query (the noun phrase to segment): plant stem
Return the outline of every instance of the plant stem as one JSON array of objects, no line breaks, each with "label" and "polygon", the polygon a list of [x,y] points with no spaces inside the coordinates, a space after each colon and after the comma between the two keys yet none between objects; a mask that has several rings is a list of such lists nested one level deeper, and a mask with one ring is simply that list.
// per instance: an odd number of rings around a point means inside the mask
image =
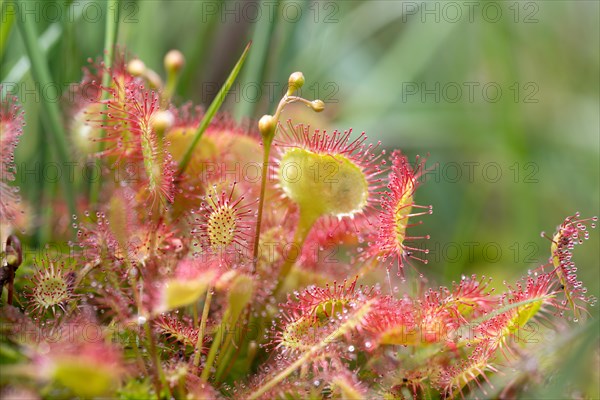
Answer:
[{"label": "plant stem", "polygon": [[[304,214],[300,210],[300,218],[294,236],[293,243],[300,249],[302,248],[305,240],[317,217],[306,214]],[[296,260],[295,258],[287,258],[284,262],[280,270],[275,287],[272,293],[276,299],[284,284],[284,283]],[[254,322],[258,328],[258,332],[262,332],[265,322],[265,318],[261,315],[266,311],[268,304],[264,303],[258,312],[258,316]]]},{"label": "plant stem", "polygon": [[[318,217],[319,216],[310,215],[302,212],[300,208],[300,218],[294,235],[293,244],[301,251],[305,240],[307,236]],[[281,268],[277,280],[276,288],[273,291],[273,295],[277,297],[292,267],[296,263],[296,258],[289,257],[284,262]]]},{"label": "plant stem", "polygon": [[5,6],[4,1],[0,1],[0,8],[2,12],[1,16],[3,24],[0,28],[0,60],[3,58],[6,47],[7,42],[11,32],[15,17],[14,13],[10,12],[7,12],[9,7]]},{"label": "plant stem", "polygon": [[[219,350],[219,360],[221,364],[229,358],[228,353],[230,346],[234,339],[235,328],[242,312],[232,311],[232,304],[230,303],[228,307],[224,312],[222,321],[218,328],[217,333],[209,351],[209,354],[201,376],[202,381],[207,381],[211,369],[218,350]],[[215,379],[221,369],[222,368],[217,368]]]},{"label": "plant stem", "polygon": [[263,162],[261,178],[261,190],[259,200],[257,219],[253,247],[253,260],[251,273],[255,274],[257,268],[259,248],[260,243],[259,243],[262,220],[268,170],[270,153],[273,140],[275,136],[276,130],[279,124],[278,121],[281,113],[287,104],[295,101],[308,102],[304,99],[299,97],[289,95],[288,92],[280,101],[273,117],[274,122],[271,131],[263,133]]},{"label": "plant stem", "polygon": [[144,374],[147,376],[149,373],[146,367],[146,365],[143,359],[139,350],[138,343],[138,336],[136,335],[135,337],[136,341],[131,346],[133,351],[136,358],[136,361],[140,370]]},{"label": "plant stem", "polygon": [[205,333],[207,320],[210,308],[212,297],[213,288],[210,285],[207,290],[200,325],[193,363],[196,368],[199,367],[201,355],[203,348],[203,338]]},{"label": "plant stem", "polygon": [[[31,67],[34,79],[40,84],[40,87],[54,87],[51,77],[50,72],[43,53],[38,42],[34,22],[32,18],[25,15],[18,15],[16,19],[28,54],[31,62]],[[48,101],[47,96],[42,96],[42,107],[46,115],[56,152],[57,159],[65,165],[70,165],[70,157],[66,135],[64,128],[62,125],[60,112],[57,102]],[[67,179],[61,179],[62,184],[70,214],[72,215],[76,214],[75,196],[71,182]],[[19,10],[25,9],[25,2],[21,0]]]},{"label": "plant stem", "polygon": [[[222,362],[219,363],[215,377],[215,383],[218,384],[221,380],[222,377],[227,375],[233,366],[240,353],[242,349],[243,338],[240,343],[236,346],[235,351],[232,357],[228,355],[230,348],[229,346],[225,355]],[[250,307],[248,307],[244,317],[244,321],[247,321],[249,318]],[[234,344],[233,340],[227,343]]]},{"label": "plant stem", "polygon": [[274,135],[272,135],[263,139],[263,161],[261,177],[261,189],[260,193],[256,226],[254,237],[253,249],[252,268],[251,272],[254,274],[257,270],[259,247],[260,234],[262,221],[264,201],[265,199],[266,185],[271,147]]},{"label": "plant stem", "polygon": [[218,328],[214,339],[211,345],[208,356],[201,375],[201,379],[203,382],[207,382],[215,359],[219,348],[223,339],[224,333],[224,329],[226,322],[229,318],[229,314],[228,309],[224,314],[221,323]]},{"label": "plant stem", "polygon": [[[147,340],[150,344],[149,348],[150,348],[151,357],[154,364],[158,361],[156,357],[155,356],[155,349],[153,340],[151,339],[152,335],[151,334],[151,329],[149,328],[149,324],[145,324],[145,332]],[[157,397],[158,398],[160,398],[161,388],[160,380],[159,379],[157,375],[158,374],[153,374],[153,382],[155,389]]]},{"label": "plant stem", "polygon": [[197,302],[194,302],[192,305],[192,316],[193,320],[192,320],[194,328],[198,328],[199,327],[198,312],[198,306]]},{"label": "plant stem", "polygon": [[229,357],[229,352],[233,342],[233,336],[234,332],[230,327],[224,339],[223,345],[222,345],[219,354],[219,362],[216,368],[215,375],[214,377],[216,382],[220,376],[222,372],[223,367],[227,366],[227,361]]},{"label": "plant stem", "polygon": [[161,362],[156,348],[156,344],[153,337],[150,324],[151,322],[149,319],[144,325],[149,347],[150,355],[152,359],[155,366],[155,371],[154,384],[157,391],[157,397],[160,398],[161,388],[164,387],[168,387],[162,368]]},{"label": "plant stem", "polygon": [[[108,0],[107,5],[107,12],[105,29],[104,48],[105,55],[104,58],[104,64],[106,69],[103,74],[102,84],[103,88],[107,88],[110,84],[111,77],[110,69],[111,69],[114,56],[114,48],[119,25],[119,0]],[[90,193],[90,205],[93,207],[98,200],[102,178],[101,173],[97,178],[91,182]],[[107,100],[109,95],[108,91],[104,90],[102,96],[102,100]],[[102,152],[104,145],[104,141],[99,140],[99,152]],[[96,168],[101,169],[101,160],[96,160]],[[104,138],[105,132],[102,128],[100,132],[100,138]],[[109,12],[114,10],[114,16]],[[105,105],[105,110],[108,108]]]},{"label": "plant stem", "polygon": [[168,71],[165,84],[163,90],[160,101],[161,105],[161,109],[165,110],[168,109],[170,103],[172,98],[175,93],[179,79],[180,73],[176,71]]}]

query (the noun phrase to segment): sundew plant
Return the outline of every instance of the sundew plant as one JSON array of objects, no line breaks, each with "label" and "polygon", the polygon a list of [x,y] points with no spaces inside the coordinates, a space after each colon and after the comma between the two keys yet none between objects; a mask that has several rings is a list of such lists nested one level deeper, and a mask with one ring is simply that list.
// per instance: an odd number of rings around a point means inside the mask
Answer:
[{"label": "sundew plant", "polygon": [[[501,218],[512,218],[515,204],[534,202],[527,186],[508,196],[481,193],[485,207],[467,198],[448,214],[456,187],[442,184],[443,191],[429,190],[456,165],[444,162],[443,147],[430,142],[431,147],[399,142],[377,132],[361,109],[388,130],[392,102],[433,92],[415,80],[398,84],[389,69],[378,67],[376,79],[346,83],[358,87],[354,96],[331,99],[319,69],[294,59],[296,54],[327,59],[327,53],[293,43],[309,39],[311,30],[290,22],[292,5],[322,23],[338,15],[381,19],[386,12],[378,2],[342,6],[340,2],[272,2],[276,18],[254,18],[251,41],[234,34],[235,46],[216,45],[226,62],[203,51],[211,40],[221,44],[217,24],[233,12],[250,19],[241,2],[173,2],[185,12],[156,12],[170,2],[110,2],[2,2],[2,53],[6,53],[0,113],[0,394],[2,398],[237,399],[308,399],[595,398],[599,395],[597,289],[597,258],[577,256],[596,235],[597,216],[571,209],[572,201],[564,200],[564,217],[531,218],[515,212],[537,232],[526,245],[512,239],[511,257],[500,258],[498,242],[485,242],[483,258],[469,268],[452,266],[436,235],[480,223],[485,238],[501,231]],[[128,32],[142,34],[165,27],[146,19],[167,19],[172,28],[184,14],[196,12],[206,26],[198,30],[201,38],[186,55],[175,40],[135,47]],[[502,110],[507,120],[494,130],[512,132],[506,146],[526,155],[527,141],[514,136],[514,95],[532,88],[518,80]],[[485,163],[484,177],[496,183],[503,172],[534,180],[540,165],[520,158],[498,171],[498,162]],[[90,16],[91,5],[104,14],[93,29],[104,32],[99,45],[89,46],[73,32]],[[255,102],[238,85],[239,81],[263,84],[270,69],[276,98]],[[389,4],[388,19],[423,21],[423,3]],[[571,196],[570,177],[556,173],[543,195],[560,201]],[[438,25],[423,28],[413,22],[403,34],[436,47]],[[513,18],[534,18],[539,3],[495,5]],[[196,71],[224,70],[218,85],[196,81]],[[60,96],[52,97],[48,92],[63,75],[74,76]],[[61,59],[50,49],[55,41],[78,57]],[[349,74],[347,64],[327,64],[328,74]],[[558,162],[563,165],[578,157],[566,146]],[[350,55],[353,43],[366,58],[365,45],[339,39]],[[465,157],[460,164],[472,172],[481,164]],[[540,250],[540,260],[519,256],[533,247]],[[46,4],[52,4],[64,18],[52,21]],[[494,132],[478,132],[489,151]],[[387,24],[380,25],[381,35],[375,42],[385,45]],[[210,87],[214,93],[206,102],[197,92]],[[480,244],[474,236],[467,246],[471,255]],[[43,35],[35,15],[47,18]],[[336,41],[334,29],[318,40]],[[525,224],[511,224],[516,239]],[[433,96],[449,97],[447,84]],[[410,54],[394,59],[400,69]],[[581,189],[596,197],[597,185]],[[357,128],[334,127],[342,120]],[[8,64],[14,54],[25,61]],[[37,148],[20,154],[33,142]]]}]

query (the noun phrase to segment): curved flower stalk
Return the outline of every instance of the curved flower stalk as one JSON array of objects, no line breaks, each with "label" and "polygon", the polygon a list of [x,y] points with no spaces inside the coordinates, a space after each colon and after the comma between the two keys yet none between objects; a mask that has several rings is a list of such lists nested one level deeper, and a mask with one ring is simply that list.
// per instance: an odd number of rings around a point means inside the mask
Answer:
[{"label": "curved flower stalk", "polygon": [[[280,101],[275,111],[274,115],[263,115],[258,122],[258,127],[262,137],[263,143],[263,158],[261,178],[261,183],[253,252],[253,273],[257,268],[263,210],[265,200],[270,157],[271,153],[271,149],[275,136],[277,130],[280,125],[279,120],[281,113],[287,105],[296,102],[302,103],[309,107],[316,112],[322,112],[325,107],[323,101],[319,100],[309,101],[301,97],[296,96],[292,96],[295,92],[303,86],[305,82],[304,75],[300,72],[293,72],[288,79],[288,89],[286,93]],[[296,230],[296,237],[294,243],[299,243],[303,242],[311,224],[299,221],[298,227]],[[275,291],[277,292],[293,263],[294,262],[286,262],[282,267]]]}]

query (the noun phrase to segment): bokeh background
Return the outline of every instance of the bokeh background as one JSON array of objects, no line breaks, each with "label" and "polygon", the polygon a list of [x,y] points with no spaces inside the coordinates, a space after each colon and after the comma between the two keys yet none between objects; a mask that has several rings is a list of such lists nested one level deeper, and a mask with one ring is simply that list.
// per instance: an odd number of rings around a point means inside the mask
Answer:
[{"label": "bokeh background", "polygon": [[[548,260],[550,241],[540,236],[541,230],[551,234],[564,217],[578,211],[584,216],[599,215],[600,127],[600,3],[596,1],[317,1],[143,1],[122,1],[117,42],[156,71],[164,75],[162,58],[169,49],[180,49],[186,57],[186,66],[177,89],[176,102],[190,101],[208,105],[249,41],[254,41],[247,62],[223,109],[240,121],[255,120],[274,109],[291,71],[302,71],[307,79],[301,95],[310,99],[320,98],[328,104],[325,112],[317,115],[300,106],[287,109],[286,116],[318,128],[363,131],[386,148],[400,148],[411,157],[429,154],[427,164],[432,169],[417,194],[419,204],[433,204],[434,212],[416,231],[431,234],[429,264],[421,268],[433,282],[445,284],[471,273],[493,276],[500,286],[503,280],[512,281]],[[47,55],[53,81],[62,89],[61,108],[67,113],[68,84],[79,81],[88,58],[103,55],[105,18],[112,13],[104,3],[81,1],[71,2],[31,2],[42,13],[36,26]],[[27,125],[17,153],[17,165],[30,166],[49,159],[47,129],[41,114],[41,104],[48,96],[35,97],[36,85],[24,60],[26,53],[19,33],[3,13],[1,74],[4,85],[10,84],[23,99]],[[22,167],[17,178],[23,197],[39,216],[32,229],[43,229],[44,216],[54,212],[51,198],[60,197],[60,187],[22,176]],[[600,298],[599,235],[596,229],[587,244],[574,250],[580,276],[592,294]],[[591,384],[598,383],[597,372]]]}]

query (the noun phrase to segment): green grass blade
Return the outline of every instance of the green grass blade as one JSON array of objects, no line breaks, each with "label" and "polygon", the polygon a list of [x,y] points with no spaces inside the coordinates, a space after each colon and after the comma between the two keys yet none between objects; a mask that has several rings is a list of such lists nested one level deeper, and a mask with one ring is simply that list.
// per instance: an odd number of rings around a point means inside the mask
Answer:
[{"label": "green grass blade", "polygon": [[[60,23],[54,23],[49,26],[39,38],[39,45],[44,55],[58,42],[62,34],[62,27]],[[13,66],[5,77],[2,82],[15,83],[21,82],[22,79],[29,70],[31,66],[30,59],[26,56],[22,56]],[[2,90],[2,99],[6,96],[8,92],[9,85],[3,85]]]},{"label": "green grass blade", "polygon": [[184,173],[191,159],[195,147],[224,101],[228,92],[238,75],[244,63],[252,43],[251,41],[246,47],[241,56],[228,77],[207,110],[200,123],[193,140],[180,163],[179,167],[178,176]]},{"label": "green grass blade", "polygon": [[[50,73],[45,56],[38,42],[34,23],[33,19],[23,15],[19,15],[17,19],[17,23],[25,44],[26,49],[30,59],[33,76],[41,88],[53,87]],[[42,101],[42,108],[49,126],[52,137],[52,141],[56,152],[57,159],[65,165],[69,165],[70,157],[65,129],[62,124],[60,111],[56,102],[48,101],[48,98],[40,93]],[[69,179],[61,179],[63,189],[70,213],[75,215],[76,211],[74,190]],[[24,8],[24,2],[21,2]]]},{"label": "green grass blade", "polygon": [[6,12],[8,10],[8,6],[5,6],[4,1],[0,1],[0,9],[2,10],[1,21],[2,19],[2,24],[0,28],[0,62],[2,61],[6,47],[7,42],[14,22],[14,13],[10,13]]},{"label": "green grass blade", "polygon": [[[254,51],[249,57],[248,63],[241,80],[242,83],[257,83],[262,82],[264,75],[266,63],[273,36],[273,32],[276,25],[278,11],[275,10],[273,18],[263,18],[256,25],[253,34]],[[255,101],[242,101],[237,104],[234,116],[237,121],[244,117],[251,117],[257,104]],[[278,7],[277,3],[274,7]]]},{"label": "green grass blade", "polygon": [[[203,16],[202,23],[197,27],[197,31],[194,35],[193,40],[189,40],[187,46],[184,46],[183,52],[186,56],[186,64],[178,83],[178,92],[182,98],[188,98],[194,95],[193,90],[195,88],[194,81],[204,76],[201,74],[206,74],[206,68],[208,64],[207,59],[211,46],[215,41],[218,24],[220,21],[220,13],[216,12]],[[223,0],[212,3],[217,7],[222,7]],[[200,2],[197,2],[200,8],[199,12],[203,12],[202,9],[205,5]]]},{"label": "green grass blade", "polygon": [[[114,58],[114,50],[116,38],[118,32],[119,10],[119,0],[109,0],[107,4],[107,13],[105,29],[104,52],[105,50],[104,61],[107,71],[112,67],[112,63]],[[101,181],[101,176],[91,182],[90,195],[90,205],[94,206],[97,202],[100,190]],[[103,87],[107,87],[110,85],[111,75],[104,72],[102,82]],[[108,99],[108,91],[103,91],[103,100]],[[99,151],[102,151],[104,143],[100,141],[100,147]],[[100,162],[98,159],[97,164],[100,168]],[[104,135],[104,131],[100,134]],[[112,10],[114,14],[111,13]]]}]

